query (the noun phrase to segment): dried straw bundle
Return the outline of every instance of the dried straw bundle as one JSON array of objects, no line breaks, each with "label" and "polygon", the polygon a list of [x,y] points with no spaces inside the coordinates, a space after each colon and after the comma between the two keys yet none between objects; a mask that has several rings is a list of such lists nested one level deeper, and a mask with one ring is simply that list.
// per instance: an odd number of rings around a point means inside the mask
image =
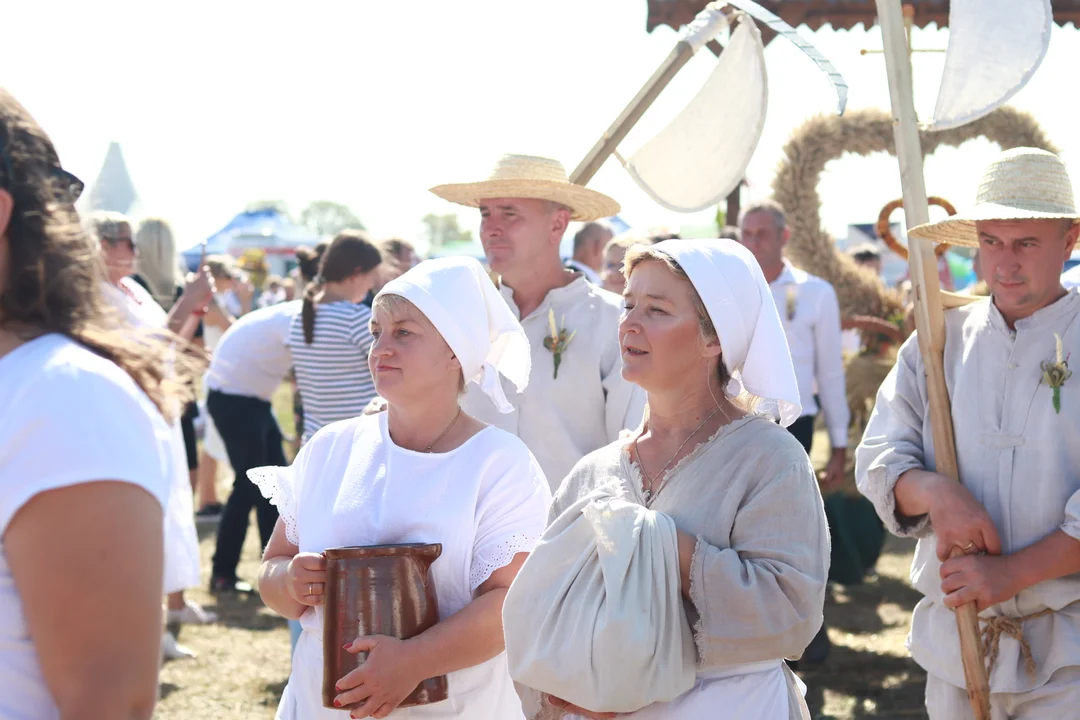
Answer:
[{"label": "dried straw bundle", "polygon": [[[885,286],[871,273],[862,269],[835,247],[835,239],[821,226],[820,211],[821,201],[817,191],[820,176],[828,162],[850,152],[863,156],[878,152],[895,153],[892,119],[888,112],[876,108],[849,112],[842,116],[816,116],[797,129],[784,148],[785,157],[780,163],[772,185],[775,200],[786,209],[792,234],[786,253],[795,265],[830,282],[837,292],[842,316],[867,315],[888,319],[904,311],[900,294]],[[1057,152],[1032,115],[1006,106],[977,121],[958,128],[935,133],[920,133],[924,155],[930,154],[940,145],[957,146],[970,139],[985,137],[1005,149],[1026,146]]]}]

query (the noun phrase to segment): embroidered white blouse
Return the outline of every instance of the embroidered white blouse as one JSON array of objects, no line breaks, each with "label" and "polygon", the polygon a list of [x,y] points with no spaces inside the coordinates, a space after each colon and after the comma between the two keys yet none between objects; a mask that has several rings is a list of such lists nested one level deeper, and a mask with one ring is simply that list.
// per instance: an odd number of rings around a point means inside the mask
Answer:
[{"label": "embroidered white blouse", "polygon": [[[582,276],[565,286],[551,290],[538,308],[523,319],[514,301],[512,289],[504,285],[499,291],[523,326],[532,348],[532,370],[527,388],[521,393],[504,377],[503,389],[515,412],[501,414],[475,384],[470,385],[462,406],[475,417],[520,437],[536,457],[552,489],[556,488],[579,460],[587,454],[616,440],[621,430],[635,428],[641,423],[645,402],[645,392],[622,378],[618,325],[622,309],[622,298],[591,284]],[[556,379],[553,353],[544,347],[544,338],[550,336],[549,309],[554,311],[558,329],[576,333],[562,356]]]},{"label": "embroidered white blouse", "polygon": [[[530,551],[544,532],[551,494],[535,459],[519,439],[490,426],[448,453],[419,453],[395,446],[387,429],[386,412],[327,424],[306,443],[290,468],[258,468],[248,475],[279,510],[289,540],[303,552],[321,552],[331,547],[405,543],[442,543],[442,553],[431,568],[442,620],[459,611],[474,599],[477,588],[497,569],[505,566],[517,553]],[[487,662],[450,674],[448,701],[394,711],[389,718],[522,718],[521,705],[508,672],[504,653]],[[321,707],[323,608],[311,608],[300,618],[303,631],[294,655],[292,673],[278,709],[277,718],[341,720],[343,712]]]},{"label": "embroidered white blouse", "polygon": [[[1061,414],[1052,407],[1052,389],[1041,381],[1040,363],[1055,360],[1055,333],[1062,337],[1065,354],[1080,354],[1080,297],[1074,289],[1057,302],[1016,323],[1016,332],[1010,331],[998,309],[987,299],[946,313],[945,374],[950,398],[960,478],[987,510],[1001,537],[1003,553],[1015,552],[1060,529],[1080,540],[1080,397],[1074,377],[1061,390]],[[908,644],[913,657],[924,669],[955,686],[964,687],[955,614],[943,605],[935,536],[926,515],[907,525],[896,513],[894,490],[898,477],[911,468],[935,468],[924,367],[914,335],[900,349],[897,362],[879,390],[876,405],[856,454],[856,476],[860,491],[874,502],[880,516],[894,534],[919,537],[911,571],[912,583],[924,596],[915,609]],[[1011,600],[986,610],[983,615],[1025,616],[1050,607],[1055,613],[1023,623],[1023,632],[1038,666],[1034,678],[1027,675],[1018,642],[1007,634],[1000,637],[1000,653],[989,682],[992,693],[1023,692],[1043,685],[1058,668],[1080,665],[1080,576],[1074,575],[1034,585]]]}]

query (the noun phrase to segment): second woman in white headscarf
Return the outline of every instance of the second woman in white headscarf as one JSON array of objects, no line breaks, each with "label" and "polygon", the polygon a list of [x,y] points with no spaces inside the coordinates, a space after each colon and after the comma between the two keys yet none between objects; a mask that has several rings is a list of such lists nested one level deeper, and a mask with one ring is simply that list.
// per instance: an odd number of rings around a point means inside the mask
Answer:
[{"label": "second woman in white headscarf", "polygon": [[[361,667],[337,681],[340,706],[351,708],[353,717],[428,718],[522,718],[521,705],[509,675],[504,650],[501,610],[506,590],[545,527],[551,495],[542,472],[526,446],[516,437],[464,414],[458,402],[467,382],[476,382],[498,407],[510,408],[502,391],[501,376],[522,389],[529,378],[530,349],[525,334],[478,262],[464,257],[427,261],[385,285],[373,303],[371,365],[377,393],[387,401],[387,411],[325,425],[304,445],[291,468],[251,470],[251,478],[277,507],[281,516],[266,550],[258,584],[264,602],[283,616],[300,620],[303,630],[293,657],[293,669],[276,717],[339,720],[344,714],[321,706],[323,659],[322,636],[326,548],[397,543],[442,543],[442,553],[431,567],[441,622],[407,642],[388,637],[360,638],[349,649],[371,653]],[[449,698],[439,703],[395,709],[423,679],[448,674]]]},{"label": "second woman in white headscarf", "polygon": [[[679,592],[696,647],[696,683],[673,701],[650,705],[622,717],[638,720],[795,719],[807,717],[802,686],[783,661],[800,655],[821,624],[829,554],[828,536],[821,496],[806,452],[783,428],[799,416],[799,396],[783,329],[761,272],[751,254],[736,243],[724,240],[677,240],[631,248],[626,257],[625,311],[619,327],[624,377],[648,391],[644,425],[633,434],[585,457],[565,480],[553,500],[552,520],[598,488],[615,485],[624,496],[672,519],[677,529],[678,567],[666,568]],[[597,708],[578,708],[549,696],[549,704],[572,716],[613,717]]]}]

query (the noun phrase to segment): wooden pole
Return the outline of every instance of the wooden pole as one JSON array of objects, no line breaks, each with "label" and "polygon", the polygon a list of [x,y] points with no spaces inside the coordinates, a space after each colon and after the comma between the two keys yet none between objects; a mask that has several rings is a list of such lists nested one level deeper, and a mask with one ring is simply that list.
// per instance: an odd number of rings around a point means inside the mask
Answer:
[{"label": "wooden pole", "polygon": [[[741,207],[741,193],[742,181],[740,181],[728,196],[726,202],[725,218],[727,226],[739,226]],[[719,228],[722,232],[725,228]]]},{"label": "wooden pole", "polygon": [[[926,372],[936,471],[959,481],[950,405],[944,371],[945,323],[937,261],[930,241],[909,238],[909,262],[914,291],[915,320],[919,345]],[[911,86],[911,70],[903,17],[899,0],[876,0],[879,22],[881,26],[892,108],[896,150],[901,176],[906,223],[909,228],[928,222],[928,206],[923,171],[923,161]],[[965,679],[970,703],[977,720],[990,720],[989,687],[981,646],[976,605],[971,603],[956,609],[956,614]]]},{"label": "wooden pole", "polygon": [[694,49],[688,42],[680,41],[660,66],[572,173],[569,182],[586,186],[596,173],[651,105],[679,71],[694,56]]}]

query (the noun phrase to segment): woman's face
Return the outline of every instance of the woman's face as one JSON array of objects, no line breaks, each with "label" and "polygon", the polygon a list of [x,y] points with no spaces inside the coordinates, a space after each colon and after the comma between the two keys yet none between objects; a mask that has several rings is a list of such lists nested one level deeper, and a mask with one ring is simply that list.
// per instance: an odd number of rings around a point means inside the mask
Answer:
[{"label": "woman's face", "polygon": [[126,225],[118,225],[113,236],[100,238],[100,245],[109,280],[113,285],[118,285],[123,278],[133,273],[135,268],[135,248],[131,228]]},{"label": "woman's face", "polygon": [[369,363],[378,395],[392,404],[417,404],[447,394],[456,397],[460,385],[461,367],[447,343],[426,317],[411,303],[399,299],[393,313],[381,303],[375,304],[371,325],[373,340],[369,357]]},{"label": "woman's face", "polygon": [[623,263],[627,248],[619,246],[612,246],[605,251],[603,264],[602,277],[603,288],[617,294],[622,294],[625,287],[625,279],[623,275]]},{"label": "woman's face", "polygon": [[650,392],[674,389],[685,385],[688,379],[707,379],[713,365],[710,361],[721,353],[717,340],[706,342],[702,337],[697,311],[694,306],[693,289],[689,282],[678,278],[663,262],[648,260],[637,265],[627,280],[624,293],[625,309],[620,322],[619,333],[623,364],[622,377]]}]

